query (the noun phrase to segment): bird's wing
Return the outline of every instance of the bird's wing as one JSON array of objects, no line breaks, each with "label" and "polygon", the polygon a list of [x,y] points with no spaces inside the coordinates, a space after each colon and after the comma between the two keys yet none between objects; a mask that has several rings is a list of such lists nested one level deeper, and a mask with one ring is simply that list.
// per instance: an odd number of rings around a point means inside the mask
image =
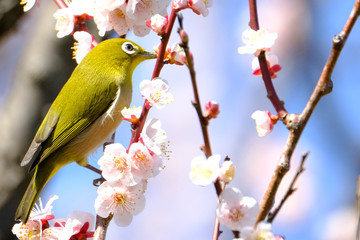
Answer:
[{"label": "bird's wing", "polygon": [[[91,125],[99,117],[105,113],[111,105],[115,98],[118,90],[118,87],[113,84],[98,84],[96,88],[87,86],[86,84],[75,84],[69,80],[55,100],[43,122],[21,164],[22,166],[27,164],[31,161],[33,161],[29,171],[31,171],[37,164],[45,159],[51,154],[66,144]],[[78,96],[72,96],[72,101],[69,101],[69,95],[73,95],[75,94]],[[84,99],[82,96],[88,96]]]}]

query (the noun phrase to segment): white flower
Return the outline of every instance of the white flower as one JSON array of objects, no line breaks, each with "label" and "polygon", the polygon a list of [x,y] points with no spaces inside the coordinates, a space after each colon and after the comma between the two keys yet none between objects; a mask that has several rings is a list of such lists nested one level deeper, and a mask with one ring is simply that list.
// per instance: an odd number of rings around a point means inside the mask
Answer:
[{"label": "white flower", "polygon": [[220,168],[220,172],[219,177],[223,182],[228,183],[234,178],[235,174],[235,167],[232,161],[225,161],[221,167]]},{"label": "white flower", "polygon": [[144,209],[145,205],[145,198],[143,194],[144,190],[144,182],[140,182],[140,183],[134,186],[128,187],[124,186],[121,182],[112,182],[106,181],[100,185],[97,191],[98,192],[98,196],[95,201],[95,207],[96,213],[100,216],[104,218],[108,217],[110,213],[113,213],[115,223],[119,226],[127,226],[131,223],[133,216],[138,214]]},{"label": "white flower", "polygon": [[244,197],[240,191],[236,188],[226,188],[221,194],[219,199],[220,199],[216,212],[218,218],[220,222],[231,230],[235,230],[240,231],[243,227],[248,226],[252,226],[255,224],[255,220],[259,210],[259,207],[255,199],[250,197]]},{"label": "white flower", "polygon": [[140,136],[140,141],[149,149],[151,154],[154,154],[161,157],[165,153],[166,141],[167,136],[165,131],[161,128],[161,121],[157,119],[150,119],[150,120],[146,122]]},{"label": "white flower", "polygon": [[274,124],[273,124],[270,112],[266,110],[267,111],[258,111],[260,110],[256,111],[250,116],[256,121],[256,129],[258,133],[259,136],[264,136],[268,134],[273,130]]},{"label": "white flower", "polygon": [[205,18],[209,13],[209,12],[208,8],[212,7],[213,1],[214,0],[189,0],[188,3],[189,7],[197,14],[202,14]]},{"label": "white flower", "polygon": [[132,108],[127,108],[125,107],[122,111],[121,109],[121,113],[123,116],[123,120],[128,121],[129,121],[134,124],[138,122],[140,116],[142,111],[142,106],[136,107],[135,106]]},{"label": "white flower", "polygon": [[109,181],[115,181],[120,180],[124,184],[128,186],[134,185],[138,182],[135,181],[131,172],[131,167],[130,162],[131,160],[124,147],[124,146],[119,143],[111,144],[106,146],[104,152],[103,156],[99,159],[98,163],[100,166],[101,171],[102,169],[102,174],[105,179]]},{"label": "white flower", "polygon": [[54,220],[54,226],[49,228],[45,229],[43,235],[43,239],[52,240],[58,240],[79,239],[84,239],[85,236],[90,238],[93,236],[93,232],[87,230],[89,229],[93,229],[95,220],[94,216],[90,213],[78,211],[73,211],[75,212],[70,213],[66,219],[60,219]]},{"label": "white flower", "polygon": [[258,222],[256,229],[255,229],[251,226],[243,227],[240,233],[241,237],[240,240],[260,240],[258,239],[265,240],[274,240],[276,239],[273,234],[272,231],[271,224],[266,222],[260,222],[259,224]]},{"label": "white flower", "polygon": [[32,221],[34,220],[28,220],[26,224],[21,223],[17,223],[13,226],[12,231],[13,234],[16,235],[17,238],[21,240],[29,240],[27,239],[36,240],[41,240],[42,238],[42,226],[41,221],[36,221],[38,220]]},{"label": "white flower", "polygon": [[221,156],[219,155],[213,155],[206,159],[204,158],[206,157],[201,156],[194,158],[191,163],[191,167],[190,178],[193,183],[194,184],[204,186],[208,185],[212,183],[218,178],[219,174],[219,164]]},{"label": "white flower", "polygon": [[188,6],[188,0],[173,0],[172,4],[172,8],[177,10],[181,10],[187,8]]},{"label": "white flower", "polygon": [[123,35],[128,33],[133,28],[135,35],[139,36],[143,36],[149,33],[150,29],[146,26],[145,21],[150,19],[153,15],[157,14],[166,15],[166,8],[169,4],[169,0],[100,0],[96,0],[95,11],[94,16],[94,20],[99,30],[99,35],[102,36],[106,33],[104,32],[114,29],[118,35]]},{"label": "white flower", "polygon": [[95,47],[94,42],[95,41],[93,36],[89,33],[85,31],[76,31],[73,36],[77,43],[75,43],[73,48],[74,52],[73,53],[73,57],[77,60],[75,61],[79,64],[82,60],[88,53],[91,49]]},{"label": "white flower", "polygon": [[154,78],[152,81],[148,80],[143,80],[140,84],[140,91],[143,97],[147,99],[150,105],[150,106],[154,106],[159,109],[163,108],[166,104],[168,104],[172,102],[174,98],[172,94],[168,93],[169,87],[166,81],[160,78]]},{"label": "white flower", "polygon": [[23,11],[26,12],[30,10],[35,4],[36,0],[21,0],[20,3],[21,5],[25,5],[23,7]]},{"label": "white flower", "polygon": [[72,33],[74,29],[75,18],[74,16],[71,8],[61,8],[63,9],[58,9],[54,14],[54,16],[57,20],[55,28],[58,32],[56,37],[61,38],[68,35]]},{"label": "white flower", "polygon": [[40,197],[39,200],[39,205],[36,203],[31,211],[30,216],[26,224],[22,223],[18,223],[13,226],[12,231],[19,239],[23,240],[27,239],[40,240],[42,235],[43,225],[47,226],[49,220],[53,219],[54,217],[52,214],[52,203],[59,197],[55,195],[51,195],[44,208]]},{"label": "white flower", "polygon": [[239,47],[238,50],[239,53],[242,54],[248,53],[253,54],[257,57],[261,50],[267,50],[271,48],[275,42],[278,36],[277,33],[270,33],[265,30],[261,29],[260,28],[257,32],[251,29],[246,29],[242,34],[242,39],[245,44],[245,46]]}]

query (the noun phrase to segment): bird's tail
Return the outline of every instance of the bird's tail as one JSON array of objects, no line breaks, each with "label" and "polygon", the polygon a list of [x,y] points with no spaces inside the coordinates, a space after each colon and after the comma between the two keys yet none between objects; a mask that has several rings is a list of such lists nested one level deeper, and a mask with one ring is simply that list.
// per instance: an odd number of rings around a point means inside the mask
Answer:
[{"label": "bird's tail", "polygon": [[41,168],[41,164],[36,167],[35,172],[32,178],[22,199],[17,209],[15,216],[15,220],[21,220],[22,223],[26,223],[28,220],[32,209],[40,193],[48,181],[55,173],[54,171],[48,171],[50,170],[44,171],[44,169],[38,169]]}]

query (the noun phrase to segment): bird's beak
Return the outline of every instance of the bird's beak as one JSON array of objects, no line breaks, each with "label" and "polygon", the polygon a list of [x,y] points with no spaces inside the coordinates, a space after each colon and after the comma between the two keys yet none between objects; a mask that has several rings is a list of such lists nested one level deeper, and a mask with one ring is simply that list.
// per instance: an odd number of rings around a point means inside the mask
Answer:
[{"label": "bird's beak", "polygon": [[153,53],[145,51],[143,52],[142,52],[139,54],[146,58],[151,59],[157,58],[157,54],[155,53]]}]

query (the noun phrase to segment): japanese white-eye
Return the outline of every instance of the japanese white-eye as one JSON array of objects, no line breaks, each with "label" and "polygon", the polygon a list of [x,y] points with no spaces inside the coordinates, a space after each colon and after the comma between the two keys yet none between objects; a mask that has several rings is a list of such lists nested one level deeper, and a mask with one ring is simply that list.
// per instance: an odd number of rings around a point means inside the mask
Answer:
[{"label": "japanese white-eye", "polygon": [[115,130],[122,121],[121,109],[130,105],[132,96],[132,74],[137,65],[148,59],[156,58],[156,54],[148,52],[136,44],[126,39],[110,39],[100,43],[88,53],[76,68],[54,101],[37,132],[28,150],[21,163],[21,167],[31,163],[30,171],[35,169],[34,174],[16,212],[15,219],[26,223],[35,202],[46,183],[62,167],[74,161],[84,167],[87,163],[87,157],[99,147]]}]

